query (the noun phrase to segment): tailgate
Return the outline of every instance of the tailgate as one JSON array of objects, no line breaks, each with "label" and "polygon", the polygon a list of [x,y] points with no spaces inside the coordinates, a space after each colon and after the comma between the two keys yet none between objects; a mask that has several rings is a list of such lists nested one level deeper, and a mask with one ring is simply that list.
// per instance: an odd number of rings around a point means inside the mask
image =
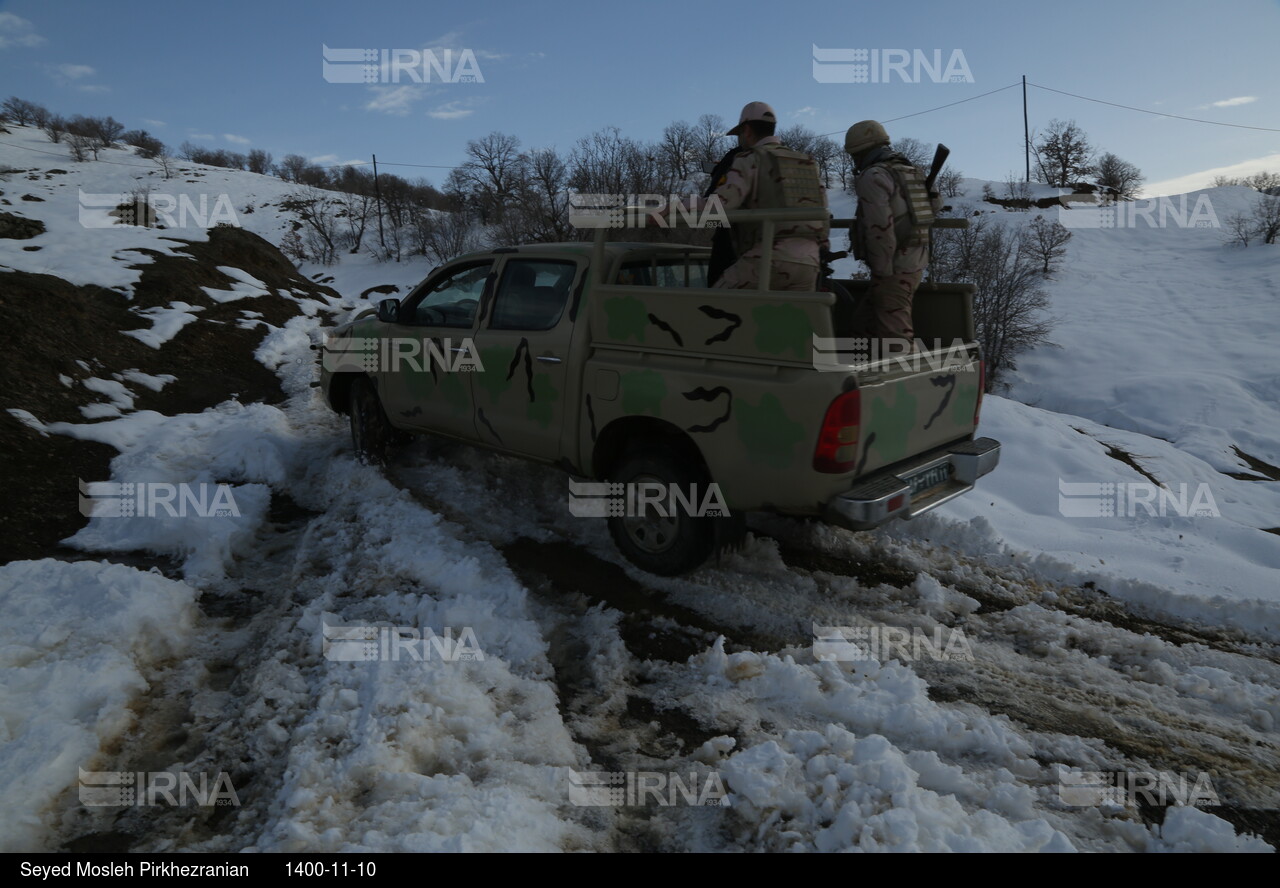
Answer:
[{"label": "tailgate", "polygon": [[983,380],[981,364],[974,346],[957,346],[881,361],[858,372],[861,394],[860,452],[856,472],[860,476],[973,435],[976,427],[975,416]]}]

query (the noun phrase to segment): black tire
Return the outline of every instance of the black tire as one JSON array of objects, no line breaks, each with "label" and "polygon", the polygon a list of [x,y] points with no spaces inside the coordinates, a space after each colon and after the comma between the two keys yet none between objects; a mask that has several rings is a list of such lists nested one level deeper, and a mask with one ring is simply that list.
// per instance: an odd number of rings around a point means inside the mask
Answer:
[{"label": "black tire", "polygon": [[381,466],[386,464],[393,449],[400,437],[388,419],[372,382],[368,377],[361,376],[353,382],[350,393],[350,424],[352,440],[357,458],[363,464]]},{"label": "black tire", "polygon": [[[732,520],[726,517],[693,517],[677,507],[666,517],[657,514],[645,516],[611,516],[608,520],[611,535],[620,552],[635,565],[651,573],[664,576],[674,576],[694,570],[707,561],[723,540],[721,525]],[[709,484],[704,471],[669,448],[654,444],[650,448],[637,447],[627,451],[609,476],[609,482],[628,484],[649,481],[665,484],[674,484],[684,491],[696,484],[699,500]]]}]

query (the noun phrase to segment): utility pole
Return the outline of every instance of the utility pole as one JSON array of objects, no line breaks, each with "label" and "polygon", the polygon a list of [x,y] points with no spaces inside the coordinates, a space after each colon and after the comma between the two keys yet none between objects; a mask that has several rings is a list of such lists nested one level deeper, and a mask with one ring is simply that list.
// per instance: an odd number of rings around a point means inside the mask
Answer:
[{"label": "utility pole", "polygon": [[1029,184],[1030,180],[1030,148],[1027,104],[1026,79],[1025,74],[1022,77],[1023,108],[1024,116],[1024,148],[1026,167],[1025,181]]},{"label": "utility pole", "polygon": [[383,211],[376,161],[376,154],[372,155],[375,192],[378,208],[378,217],[380,244],[384,251],[386,251],[382,217]]}]

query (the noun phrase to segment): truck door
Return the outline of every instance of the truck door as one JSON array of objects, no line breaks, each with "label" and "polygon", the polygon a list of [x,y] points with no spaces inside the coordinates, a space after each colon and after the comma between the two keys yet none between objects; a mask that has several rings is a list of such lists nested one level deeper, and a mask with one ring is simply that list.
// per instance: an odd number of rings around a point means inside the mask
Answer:
[{"label": "truck door", "polygon": [[535,458],[557,460],[565,418],[574,406],[566,404],[565,392],[573,324],[568,307],[583,266],[572,259],[509,256],[504,263],[493,296],[488,302],[474,341],[484,370],[473,375],[476,432],[480,440]]},{"label": "truck door", "polygon": [[447,267],[431,276],[404,300],[400,323],[383,325],[378,377],[380,397],[393,422],[472,441],[476,440],[471,376],[478,371],[473,342],[480,301],[492,282],[494,259],[485,259]]}]

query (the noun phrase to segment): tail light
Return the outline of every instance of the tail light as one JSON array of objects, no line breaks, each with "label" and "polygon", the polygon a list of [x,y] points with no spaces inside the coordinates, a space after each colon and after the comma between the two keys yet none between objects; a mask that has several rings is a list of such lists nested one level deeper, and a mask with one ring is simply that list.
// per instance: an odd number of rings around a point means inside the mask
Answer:
[{"label": "tail light", "polygon": [[979,357],[978,364],[978,388],[973,423],[975,430],[979,423],[980,412],[985,388],[985,362]]},{"label": "tail light", "polygon": [[860,390],[855,389],[840,395],[833,400],[827,409],[814,453],[813,466],[816,471],[837,474],[852,471],[856,465],[859,440],[860,402]]}]

